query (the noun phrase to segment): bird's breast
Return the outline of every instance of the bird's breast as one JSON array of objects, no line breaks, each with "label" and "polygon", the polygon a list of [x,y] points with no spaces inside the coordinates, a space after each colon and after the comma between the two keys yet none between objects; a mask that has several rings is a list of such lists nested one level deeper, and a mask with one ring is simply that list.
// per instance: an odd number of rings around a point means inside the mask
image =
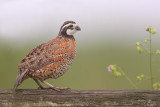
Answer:
[{"label": "bird's breast", "polygon": [[55,54],[56,55],[52,55],[54,56],[50,58],[52,59],[54,63],[51,64],[49,68],[51,68],[48,70],[52,73],[49,75],[53,78],[58,78],[58,77],[63,75],[68,69],[73,62],[74,59],[76,55],[76,43],[74,39],[67,39],[69,40],[64,40],[62,45],[61,43],[61,45],[57,47]]}]

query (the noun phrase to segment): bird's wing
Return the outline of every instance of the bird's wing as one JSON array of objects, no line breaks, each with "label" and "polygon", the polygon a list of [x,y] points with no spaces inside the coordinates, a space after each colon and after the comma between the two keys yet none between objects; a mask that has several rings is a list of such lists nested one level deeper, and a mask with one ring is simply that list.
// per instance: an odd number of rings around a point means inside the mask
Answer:
[{"label": "bird's wing", "polygon": [[19,65],[19,71],[23,72],[23,70],[28,69],[34,70],[38,70],[45,66],[46,66],[54,62],[55,60],[53,59],[57,57],[55,56],[59,54],[57,53],[60,53],[63,48],[65,48],[66,45],[64,41],[63,43],[60,39],[56,38],[56,39],[51,40],[45,43],[40,45],[35,48],[27,55],[25,57],[21,62]]}]

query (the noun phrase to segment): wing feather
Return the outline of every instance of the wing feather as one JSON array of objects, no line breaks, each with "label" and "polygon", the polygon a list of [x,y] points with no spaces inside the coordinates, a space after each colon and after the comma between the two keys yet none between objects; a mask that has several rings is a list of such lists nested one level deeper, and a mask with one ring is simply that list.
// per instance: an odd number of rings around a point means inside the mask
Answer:
[{"label": "wing feather", "polygon": [[36,70],[41,69],[41,68],[54,62],[54,60],[50,58],[54,56],[57,49],[57,47],[61,46],[60,41],[61,40],[57,38],[52,40],[51,40],[45,43],[40,45],[33,49],[30,53],[26,55],[24,59],[23,59],[19,65],[19,69],[20,71],[23,70],[27,69]]}]

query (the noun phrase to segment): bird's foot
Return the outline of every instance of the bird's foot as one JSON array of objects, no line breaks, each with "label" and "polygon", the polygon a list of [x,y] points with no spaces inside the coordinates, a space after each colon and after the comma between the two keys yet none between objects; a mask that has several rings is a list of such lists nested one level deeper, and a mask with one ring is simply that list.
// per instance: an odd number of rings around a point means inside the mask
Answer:
[{"label": "bird's foot", "polygon": [[60,92],[64,90],[70,90],[70,88],[64,88],[54,87],[42,88],[38,87],[41,89],[50,89]]},{"label": "bird's foot", "polygon": [[54,87],[50,87],[50,88],[59,92],[63,91],[64,90],[70,90],[70,88],[64,88]]},{"label": "bird's foot", "polygon": [[69,90],[69,88],[59,88],[52,85],[46,81],[45,81],[41,79],[39,80],[48,86],[50,87],[47,89],[52,89],[56,91],[61,92],[63,90]]}]

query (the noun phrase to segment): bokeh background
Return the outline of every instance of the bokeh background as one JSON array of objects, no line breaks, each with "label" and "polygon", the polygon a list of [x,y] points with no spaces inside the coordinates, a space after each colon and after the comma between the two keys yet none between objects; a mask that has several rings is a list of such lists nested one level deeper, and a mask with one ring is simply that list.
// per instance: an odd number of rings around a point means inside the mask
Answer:
[{"label": "bokeh background", "polygon": [[[104,90],[127,89],[133,89],[132,87],[124,77],[117,78],[111,73],[107,72],[107,66],[111,64],[118,64],[124,71],[137,85],[141,89],[151,89],[150,82],[151,81],[147,80],[137,83],[136,76],[142,74],[149,76],[149,56],[143,51],[140,55],[136,50],[136,41],[142,41],[149,36],[145,29],[150,25],[159,32],[151,38],[153,38],[153,50],[160,49],[160,9],[160,0],[88,0],[0,0],[0,88],[12,88],[16,80],[16,77],[18,73],[17,67],[22,58],[32,49],[38,45],[56,37],[63,22],[67,20],[72,20],[78,23],[82,30],[82,31],[75,34],[75,36],[77,43],[77,55],[73,64],[66,74],[56,80],[52,79],[46,80],[57,87],[69,87],[73,89],[81,89]],[[153,66],[154,82],[160,82],[160,56],[153,56]],[[32,78],[24,81],[22,85],[18,88],[38,88]]]}]

